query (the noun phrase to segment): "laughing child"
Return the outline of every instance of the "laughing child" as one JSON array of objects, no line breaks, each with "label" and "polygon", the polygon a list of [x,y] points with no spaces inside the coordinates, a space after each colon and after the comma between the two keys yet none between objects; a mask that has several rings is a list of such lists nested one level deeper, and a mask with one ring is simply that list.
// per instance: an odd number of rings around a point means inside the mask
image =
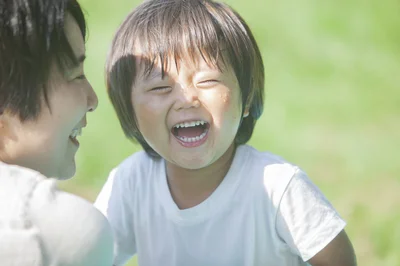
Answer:
[{"label": "laughing child", "polygon": [[150,0],[143,3],[127,16],[114,37],[106,68],[108,93],[127,137],[140,143],[144,150],[133,154],[112,171],[96,202],[96,206],[107,216],[113,229],[116,245],[114,265],[122,265],[137,253],[140,266],[244,266],[355,265],[355,255],[351,244],[344,230],[345,223],[328,201],[300,168],[268,152],[261,152],[246,144],[263,109],[264,70],[260,51],[249,28],[242,18],[228,5],[207,0]]}]

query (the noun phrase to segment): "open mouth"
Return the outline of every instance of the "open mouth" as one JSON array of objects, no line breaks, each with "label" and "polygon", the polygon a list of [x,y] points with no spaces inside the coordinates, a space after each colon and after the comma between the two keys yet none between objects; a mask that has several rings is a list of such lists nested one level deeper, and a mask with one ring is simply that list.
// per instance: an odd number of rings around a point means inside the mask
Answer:
[{"label": "open mouth", "polygon": [[202,120],[199,120],[195,121],[180,123],[174,126],[171,131],[172,133],[181,143],[186,144],[200,144],[205,138],[208,132],[210,126],[208,122]]},{"label": "open mouth", "polygon": [[71,141],[75,144],[79,146],[79,140],[78,142],[77,137],[82,135],[82,128],[77,128],[79,129],[74,129],[71,133],[69,137]]}]

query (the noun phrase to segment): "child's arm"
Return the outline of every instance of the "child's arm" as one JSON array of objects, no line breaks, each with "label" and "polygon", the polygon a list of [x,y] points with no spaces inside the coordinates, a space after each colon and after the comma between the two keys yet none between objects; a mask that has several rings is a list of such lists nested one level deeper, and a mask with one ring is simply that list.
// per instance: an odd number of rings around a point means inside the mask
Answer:
[{"label": "child's arm", "polygon": [[344,229],[340,234],[333,239],[329,244],[312,258],[307,262],[314,266],[355,266],[357,265],[356,261],[356,257],[351,243]]},{"label": "child's arm", "polygon": [[346,223],[339,215],[334,208],[315,185],[310,180],[304,172],[298,169],[287,186],[283,194],[277,211],[276,228],[279,236],[291,251],[299,256],[305,261],[309,262],[313,266],[356,266],[356,261],[354,251],[352,246],[344,230]]}]

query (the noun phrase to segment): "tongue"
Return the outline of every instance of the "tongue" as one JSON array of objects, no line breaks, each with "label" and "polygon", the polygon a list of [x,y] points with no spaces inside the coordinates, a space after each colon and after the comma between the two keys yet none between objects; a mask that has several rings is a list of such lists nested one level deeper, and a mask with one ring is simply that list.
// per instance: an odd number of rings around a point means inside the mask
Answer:
[{"label": "tongue", "polygon": [[181,137],[185,137],[189,138],[199,136],[204,132],[204,129],[200,126],[195,126],[193,127],[181,128],[177,129],[177,136]]}]

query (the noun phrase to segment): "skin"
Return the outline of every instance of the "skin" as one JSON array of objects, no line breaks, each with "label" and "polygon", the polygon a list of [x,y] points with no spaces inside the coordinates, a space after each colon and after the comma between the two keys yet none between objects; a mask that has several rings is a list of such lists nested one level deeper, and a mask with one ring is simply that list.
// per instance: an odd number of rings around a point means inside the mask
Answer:
[{"label": "skin", "polygon": [[313,266],[355,266],[357,265],[355,253],[351,243],[345,231],[344,230],[336,236],[329,244],[312,258],[308,262]]},{"label": "skin", "polygon": [[48,82],[49,90],[49,102],[50,108],[42,101],[42,109],[37,119],[21,122],[18,117],[5,112],[0,118],[0,160],[7,163],[18,165],[33,169],[48,177],[54,177],[65,179],[72,177],[76,172],[75,155],[79,146],[70,139],[70,135],[74,129],[85,127],[87,123],[85,114],[96,109],[98,102],[97,96],[84,74],[83,62],[85,57],[85,44],[79,27],[74,18],[67,13],[65,23],[65,32],[75,54],[81,60],[80,65],[67,70],[66,73],[61,73],[55,62],[51,66],[50,78]]}]

